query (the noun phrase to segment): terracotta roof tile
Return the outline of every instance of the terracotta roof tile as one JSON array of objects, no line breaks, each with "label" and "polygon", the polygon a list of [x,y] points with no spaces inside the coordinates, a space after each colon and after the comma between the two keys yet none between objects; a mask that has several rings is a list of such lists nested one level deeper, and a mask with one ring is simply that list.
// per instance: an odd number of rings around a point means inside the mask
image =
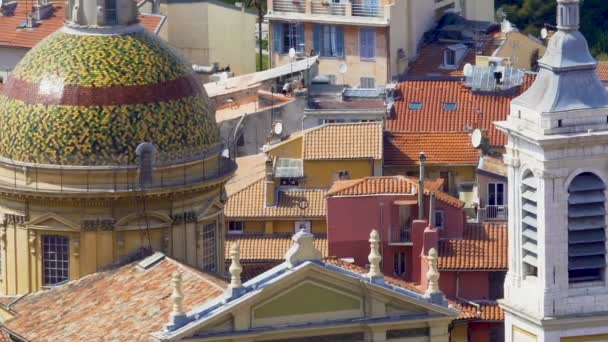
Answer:
[{"label": "terracotta roof tile", "polygon": [[303,160],[368,159],[382,159],[382,136],[383,128],[381,122],[365,123],[327,124],[311,130],[305,133],[303,139]]},{"label": "terracotta roof tile", "polygon": [[146,270],[141,269],[136,262],[92,274],[57,288],[28,295],[19,301],[13,308],[17,312],[17,316],[5,322],[7,328],[29,340],[65,341],[72,340],[111,340],[134,341],[150,339],[149,333],[160,330],[168,320],[172,307],[170,296],[172,292],[171,282],[172,272],[181,271],[183,279],[184,306],[187,311],[223,293],[227,285],[224,281],[192,269],[166,257],[155,265]]},{"label": "terracotta roof tile", "polygon": [[459,302],[455,305],[461,310],[461,314],[458,318],[459,320],[492,321],[504,321],[504,313],[502,309],[496,302],[487,302],[477,303],[479,306],[479,308],[471,304],[463,302]]},{"label": "terracotta roof tile", "polygon": [[[245,234],[243,235],[227,235],[226,240],[226,259],[229,259],[229,250],[230,244],[238,242],[240,247],[241,259],[242,262],[278,261],[283,262],[287,251],[293,245],[292,234],[276,234],[270,235],[254,234]],[[315,235],[314,245],[320,251],[324,257],[328,255],[328,247],[326,235]]]},{"label": "terracotta roof tile", "polygon": [[504,270],[508,269],[508,254],[507,250],[508,244],[507,231],[507,227],[506,223],[485,223],[483,224],[467,224],[464,229],[463,239],[455,240],[440,240],[439,245],[439,254],[438,265],[440,269],[461,270]]},{"label": "terracotta roof tile", "polygon": [[475,64],[475,50],[469,47],[465,56],[457,67],[453,69],[441,69],[440,67],[444,62],[444,51],[450,44],[432,43],[420,47],[417,54],[416,60],[410,64],[407,74],[407,76],[413,77],[430,76],[440,76],[463,77],[463,67],[466,63]]},{"label": "terracotta roof tile", "polygon": [[[417,193],[418,183],[418,178],[399,176],[383,176],[381,177],[368,177],[356,180],[336,181],[328,191],[327,196],[358,196],[382,194],[413,194]],[[437,199],[445,203],[459,208],[464,206],[464,202],[448,194],[439,191],[443,183],[443,180],[431,180],[425,182],[425,194],[429,194],[434,191]]]},{"label": "terracotta roof tile", "polygon": [[423,133],[411,132],[394,132],[386,135],[384,142],[384,160],[385,165],[419,165],[419,152],[425,152],[426,156],[426,163],[429,165],[477,165],[479,154],[478,150],[472,146],[469,134],[465,132],[427,132]]},{"label": "terracotta roof tile", "polygon": [[[18,6],[13,16],[0,16],[0,46],[12,47],[31,48],[52,33],[63,26],[64,20],[64,10],[65,2],[62,1],[52,2],[55,9],[50,18],[40,21],[38,26],[34,28],[16,29],[25,19],[28,8],[26,4],[31,6],[32,2],[28,2],[20,0]],[[145,14],[141,14],[139,18],[142,25],[148,30],[155,33],[159,30],[165,16]]]},{"label": "terracotta roof tile", "polygon": [[608,81],[608,61],[599,61],[597,67],[597,72],[600,79],[601,80],[605,82]]},{"label": "terracotta roof tile", "polygon": [[[509,113],[511,100],[529,88],[536,76],[528,75],[524,78],[524,82],[514,94],[500,96],[496,95],[474,93],[458,80],[440,80],[406,81],[399,84],[398,89],[402,96],[395,104],[395,113],[392,118],[386,120],[386,129],[393,132],[466,132],[466,125],[483,129],[486,133],[490,140],[490,144],[494,146],[502,146],[506,144],[506,136],[495,128],[493,122],[506,120]],[[410,102],[422,102],[422,108],[417,110],[408,108]],[[447,110],[442,107],[447,102],[455,102],[457,107],[453,110]]]},{"label": "terracotta roof tile", "polygon": [[[279,191],[278,196],[278,202],[276,206],[269,207],[265,206],[265,200],[264,179],[260,179],[229,197],[225,207],[225,216],[231,219],[242,218],[296,218],[300,217],[311,218],[322,218],[326,216],[326,205],[325,201],[326,189],[287,189]],[[306,198],[309,207],[303,212],[298,206],[298,202]]]}]

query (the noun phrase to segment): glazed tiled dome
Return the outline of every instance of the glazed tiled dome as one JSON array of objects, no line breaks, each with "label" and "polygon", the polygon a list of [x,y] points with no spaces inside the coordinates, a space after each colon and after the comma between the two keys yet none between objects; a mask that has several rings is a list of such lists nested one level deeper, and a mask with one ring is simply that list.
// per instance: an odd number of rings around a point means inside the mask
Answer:
[{"label": "glazed tiled dome", "polygon": [[46,38],[26,55],[14,70],[0,97],[0,156],[18,161],[45,164],[80,165],[124,165],[136,162],[136,147],[143,142],[151,142],[157,149],[157,160],[167,162],[183,159],[207,152],[219,143],[219,132],[214,119],[214,112],[202,87],[193,77],[191,68],[165,43],[154,35],[138,27],[122,34],[82,34],[65,28]]}]

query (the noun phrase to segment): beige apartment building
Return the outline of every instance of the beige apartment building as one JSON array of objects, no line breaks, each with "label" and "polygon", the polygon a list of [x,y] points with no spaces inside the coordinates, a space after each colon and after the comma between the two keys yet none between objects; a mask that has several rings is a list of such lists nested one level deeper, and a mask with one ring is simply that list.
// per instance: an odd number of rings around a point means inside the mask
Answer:
[{"label": "beige apartment building", "polygon": [[[372,88],[398,78],[407,70],[408,61],[415,56],[417,44],[424,32],[432,27],[434,20],[434,5],[431,1],[421,0],[357,0],[353,1],[319,0],[268,0],[268,12],[266,16],[270,24],[271,65],[276,66],[290,63],[289,50],[293,47],[297,52],[296,59],[301,56],[307,56],[313,53],[319,55],[319,73],[328,76],[332,82],[365,88]],[[343,63],[347,66],[346,70],[339,68]]]}]

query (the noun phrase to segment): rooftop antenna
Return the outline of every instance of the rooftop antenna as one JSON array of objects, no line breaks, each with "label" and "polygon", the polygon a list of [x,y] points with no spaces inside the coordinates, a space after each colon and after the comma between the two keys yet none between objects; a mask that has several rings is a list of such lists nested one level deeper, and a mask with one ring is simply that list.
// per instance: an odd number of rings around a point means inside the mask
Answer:
[{"label": "rooftop antenna", "polygon": [[342,75],[342,85],[346,84],[345,83],[344,79],[344,75],[348,70],[348,65],[345,63],[341,63],[338,68],[338,72]]}]

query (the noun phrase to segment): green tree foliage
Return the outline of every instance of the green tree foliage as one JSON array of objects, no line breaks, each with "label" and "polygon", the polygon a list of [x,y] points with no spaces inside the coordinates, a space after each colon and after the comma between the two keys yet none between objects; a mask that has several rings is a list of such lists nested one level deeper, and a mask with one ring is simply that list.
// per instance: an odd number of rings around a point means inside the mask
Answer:
[{"label": "green tree foliage", "polygon": [[[538,36],[544,24],[556,25],[556,2],[553,0],[496,0],[496,8],[502,8],[507,15],[508,19],[524,32]],[[592,52],[597,58],[604,59],[608,57],[608,19],[608,1],[604,0],[582,0],[581,19],[581,30],[588,42]]]}]

